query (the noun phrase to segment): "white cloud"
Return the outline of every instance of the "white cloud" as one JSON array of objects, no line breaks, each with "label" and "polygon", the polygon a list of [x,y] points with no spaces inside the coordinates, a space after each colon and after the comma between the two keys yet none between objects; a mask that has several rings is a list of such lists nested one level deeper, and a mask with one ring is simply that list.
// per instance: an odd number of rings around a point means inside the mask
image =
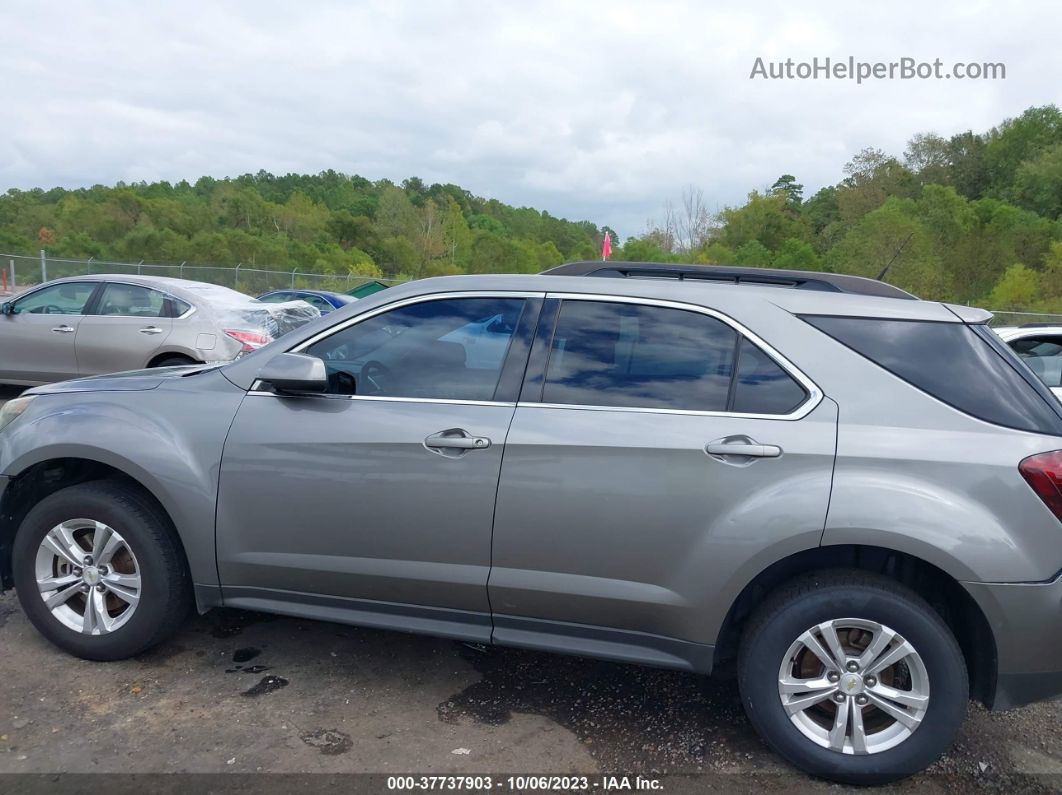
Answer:
[{"label": "white cloud", "polygon": [[[86,3],[8,1],[0,11],[5,43],[0,60],[0,189],[233,175],[263,168],[274,172],[334,169],[370,177],[455,182],[479,194],[609,224],[630,235],[688,182],[701,186],[711,207],[731,204],[789,171],[810,190],[839,180],[842,164],[864,145],[899,153],[913,132],[982,130],[1026,108],[1056,99],[1057,59],[1052,41],[1029,33],[1057,28],[1058,13],[1051,3],[766,4],[754,7],[698,2],[476,2],[284,3]],[[769,82],[748,80],[753,60],[850,56],[863,60],[929,59],[1006,62],[1006,81]]]}]

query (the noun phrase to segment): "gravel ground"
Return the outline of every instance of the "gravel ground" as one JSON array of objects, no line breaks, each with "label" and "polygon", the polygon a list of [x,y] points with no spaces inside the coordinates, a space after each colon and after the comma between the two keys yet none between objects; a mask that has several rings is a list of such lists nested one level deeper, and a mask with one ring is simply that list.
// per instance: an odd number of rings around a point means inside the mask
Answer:
[{"label": "gravel ground", "polygon": [[[708,680],[687,674],[516,650],[474,647],[451,641],[229,610],[192,618],[173,640],[133,660],[106,664],[80,661],[55,650],[31,628],[11,592],[0,596],[0,791],[30,790],[32,781],[3,773],[107,773],[110,783],[123,781],[119,773],[225,773],[231,782],[241,773],[617,773],[650,777],[683,775],[668,782],[721,791],[836,791],[843,789],[796,774],[760,743],[744,716],[732,682]],[[955,749],[928,772],[884,792],[1059,791],[1062,786],[1062,703],[1049,703],[1007,713],[990,713],[973,706]],[[255,775],[245,791],[262,792],[272,779]]]}]

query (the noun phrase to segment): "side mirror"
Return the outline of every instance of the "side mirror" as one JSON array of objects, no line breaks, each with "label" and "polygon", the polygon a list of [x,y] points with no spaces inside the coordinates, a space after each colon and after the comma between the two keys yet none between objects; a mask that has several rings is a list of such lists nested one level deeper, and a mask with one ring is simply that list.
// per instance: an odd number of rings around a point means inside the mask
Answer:
[{"label": "side mirror", "polygon": [[279,392],[288,393],[322,393],[328,388],[328,378],[324,362],[318,358],[302,354],[282,353],[271,358],[258,374],[258,380],[270,385]]},{"label": "side mirror", "polygon": [[14,303],[9,301],[4,303],[0,304],[0,314],[5,315],[11,315],[15,314],[15,307]]}]

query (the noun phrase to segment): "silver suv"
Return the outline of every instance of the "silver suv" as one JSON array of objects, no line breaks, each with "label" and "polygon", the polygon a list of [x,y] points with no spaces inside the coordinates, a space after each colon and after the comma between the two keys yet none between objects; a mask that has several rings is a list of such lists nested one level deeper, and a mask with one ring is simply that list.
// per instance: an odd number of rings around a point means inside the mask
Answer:
[{"label": "silver suv", "polygon": [[229,365],[122,374],[39,387],[3,406],[0,422],[0,569],[38,630],[63,650],[87,659],[112,660],[136,654],[175,631],[193,603],[201,612],[220,605],[709,673],[734,671],[750,721],[782,756],[810,773],[845,782],[882,782],[914,773],[934,761],[953,742],[971,697],[997,709],[1062,693],[1062,404],[988,328],[984,311],[919,300],[879,282],[832,275],[597,262],[568,265],[546,275],[449,277],[409,283],[336,311]]}]

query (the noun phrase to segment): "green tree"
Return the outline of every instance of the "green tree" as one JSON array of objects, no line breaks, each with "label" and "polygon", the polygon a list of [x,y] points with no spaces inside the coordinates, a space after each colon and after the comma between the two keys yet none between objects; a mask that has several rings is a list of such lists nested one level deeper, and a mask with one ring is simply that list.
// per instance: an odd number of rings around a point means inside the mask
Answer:
[{"label": "green tree", "polygon": [[746,244],[756,240],[765,248],[772,250],[777,249],[785,239],[810,239],[810,231],[806,219],[789,211],[788,195],[784,193],[763,194],[753,191],[744,207],[724,209],[721,215],[723,227],[716,237],[717,241],[738,251]]},{"label": "green tree", "polygon": [[769,267],[772,263],[773,257],[772,252],[765,247],[759,240],[753,239],[743,244],[736,249],[734,257],[735,264],[744,266],[763,267]]},{"label": "green tree", "polygon": [[380,194],[374,221],[375,232],[381,239],[396,238],[404,238],[411,241],[417,233],[418,221],[417,210],[403,191],[393,186],[386,186]]},{"label": "green tree", "polygon": [[806,241],[790,238],[785,241],[775,255],[771,265],[776,268],[798,270],[809,270],[816,271],[821,269],[821,262],[813,247]]},{"label": "green tree", "polygon": [[989,189],[994,196],[1013,200],[1013,188],[1015,175],[1023,162],[1036,159],[1047,149],[1062,142],[1062,112],[1053,104],[1039,107],[1031,107],[1016,118],[1006,120],[988,134],[984,153]]},{"label": "green tree", "polygon": [[796,178],[790,174],[784,174],[775,181],[770,190],[771,193],[783,193],[787,198],[787,203],[795,207],[802,205],[804,185],[796,183]]},{"label": "green tree", "polygon": [[1015,173],[1011,193],[1020,206],[1048,218],[1055,219],[1062,215],[1062,144],[1056,144],[1047,148],[1036,159],[1026,160],[1020,165]]},{"label": "green tree", "polygon": [[1042,300],[1043,295],[1040,274],[1021,264],[1014,264],[1006,269],[1002,277],[993,289],[988,299],[990,306],[996,310],[1017,311],[1027,311],[1035,309]]},{"label": "green tree", "polygon": [[933,255],[931,238],[917,217],[915,203],[910,200],[891,197],[882,206],[863,217],[828,254],[827,262],[832,270],[875,278],[884,273],[884,280],[930,300],[938,300],[947,298],[949,286]]}]

